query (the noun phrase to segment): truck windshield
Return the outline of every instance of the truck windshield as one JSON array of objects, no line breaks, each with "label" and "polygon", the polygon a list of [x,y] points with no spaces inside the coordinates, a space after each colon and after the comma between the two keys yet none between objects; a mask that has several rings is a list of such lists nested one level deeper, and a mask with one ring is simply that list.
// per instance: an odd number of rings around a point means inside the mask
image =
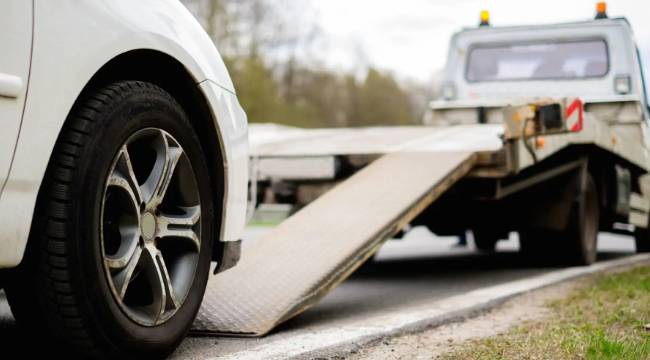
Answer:
[{"label": "truck windshield", "polygon": [[579,79],[601,77],[607,74],[609,67],[607,44],[604,40],[585,40],[581,41],[565,41],[525,43],[502,45],[477,45],[469,50],[466,74],[467,80],[471,82],[494,81],[539,80],[562,79]]}]

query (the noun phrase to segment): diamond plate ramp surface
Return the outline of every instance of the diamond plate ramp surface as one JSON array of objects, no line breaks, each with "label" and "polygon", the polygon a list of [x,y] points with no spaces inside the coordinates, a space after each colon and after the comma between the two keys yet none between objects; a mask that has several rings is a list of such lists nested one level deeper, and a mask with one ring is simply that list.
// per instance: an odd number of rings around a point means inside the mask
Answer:
[{"label": "diamond plate ramp surface", "polygon": [[386,154],[286,220],[254,244],[245,248],[240,262],[235,268],[211,278],[203,303],[193,327],[193,332],[203,334],[226,334],[256,336],[265,335],[277,325],[300,313],[317,302],[342,281],[378,249],[382,243],[409,222],[459,179],[469,171],[474,162],[473,152],[433,153],[404,153]]}]

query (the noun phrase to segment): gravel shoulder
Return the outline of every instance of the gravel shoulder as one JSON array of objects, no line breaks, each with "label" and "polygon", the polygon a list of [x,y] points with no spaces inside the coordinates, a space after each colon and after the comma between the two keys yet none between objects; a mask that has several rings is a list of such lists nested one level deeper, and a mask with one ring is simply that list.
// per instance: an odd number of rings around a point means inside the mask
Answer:
[{"label": "gravel shoulder", "polygon": [[564,283],[522,295],[508,301],[501,306],[480,316],[456,323],[440,326],[421,333],[410,334],[394,338],[387,338],[356,351],[345,358],[350,360],[373,359],[401,360],[406,359],[434,359],[439,358],[462,346],[466,342],[477,339],[482,339],[503,333],[514,327],[527,322],[541,321],[551,314],[551,310],[545,305],[549,302],[558,300],[567,296],[585,280],[579,280],[572,282]]},{"label": "gravel shoulder", "polygon": [[434,328],[423,332],[383,339],[353,352],[345,359],[484,359],[507,358],[535,359],[572,358],[610,358],[633,359],[650,357],[650,333],[644,325],[650,322],[650,267],[646,266],[618,270],[548,287],[519,296],[488,312],[471,319]]}]

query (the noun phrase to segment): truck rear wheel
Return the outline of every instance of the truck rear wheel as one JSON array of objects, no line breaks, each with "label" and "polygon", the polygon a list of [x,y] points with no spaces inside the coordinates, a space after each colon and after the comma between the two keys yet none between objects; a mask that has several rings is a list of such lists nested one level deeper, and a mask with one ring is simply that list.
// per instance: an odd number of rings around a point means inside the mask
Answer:
[{"label": "truck rear wheel", "polygon": [[[650,227],[645,229],[637,228],[634,233],[636,246],[636,253],[650,253]],[[648,222],[650,226],[650,217]]]},{"label": "truck rear wheel", "polygon": [[187,333],[200,306],[208,279],[214,233],[214,201],[208,174],[208,168],[198,138],[181,106],[164,90],[150,83],[123,81],[101,88],[76,104],[57,142],[41,190],[25,259],[7,283],[7,297],[18,324],[38,337],[51,340],[51,345],[62,352],[86,358],[161,358],[171,353]]},{"label": "truck rear wheel", "polygon": [[494,252],[498,241],[502,238],[501,234],[495,232],[490,230],[473,230],[472,233],[475,245],[478,250],[485,252]]},{"label": "truck rear wheel", "polygon": [[599,227],[599,207],[597,189],[594,181],[591,175],[587,175],[585,189],[571,204],[570,217],[566,229],[559,231],[544,229],[526,229],[519,232],[521,253],[535,260],[547,259],[553,262],[557,261],[571,265],[589,265],[595,262],[597,257],[597,239]]},{"label": "truck rear wheel", "polygon": [[594,179],[589,173],[586,178],[586,182],[584,191],[574,202],[571,209],[571,217],[567,229],[562,233],[561,240],[566,251],[567,261],[572,265],[589,265],[594,263],[597,258],[597,241],[599,226],[600,211],[597,190]]},{"label": "truck rear wheel", "polygon": [[526,229],[519,232],[520,252],[523,255],[532,260],[539,261],[548,261],[552,253],[551,249],[557,246],[557,242],[558,234],[555,232],[542,229]]}]

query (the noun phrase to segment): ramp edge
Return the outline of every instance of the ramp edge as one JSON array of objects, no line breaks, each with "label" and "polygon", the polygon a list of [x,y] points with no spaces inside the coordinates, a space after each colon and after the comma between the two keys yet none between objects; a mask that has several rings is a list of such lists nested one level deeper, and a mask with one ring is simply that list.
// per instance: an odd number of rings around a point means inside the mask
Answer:
[{"label": "ramp edge", "polygon": [[325,296],[344,281],[366,261],[375,253],[380,249],[383,244],[407,225],[418,215],[434,202],[446,191],[458,181],[470,172],[476,161],[477,155],[471,152],[465,160],[449,172],[447,176],[443,178],[437,183],[432,185],[431,191],[420,198],[411,206],[383,229],[374,236],[374,240],[370,242],[360,251],[352,256],[350,260],[345,262],[350,265],[341,268],[333,274],[329,281],[322,286],[301,298],[297,300],[284,317],[279,320],[274,326],[262,335],[269,334],[267,333],[280,324],[294,317],[299,315],[313,306],[321,300]]},{"label": "ramp edge", "polygon": [[[434,154],[417,152],[385,155],[287,220],[266,236],[253,250],[253,255],[244,267],[238,266],[241,274],[231,271],[213,281],[212,295],[202,311],[202,316],[198,318],[192,333],[204,335],[208,334],[245,337],[266,335],[278,325],[310,308],[344,280],[376,251],[392,235],[400,230],[472,169],[476,161],[476,154],[472,152],[447,152]],[[341,247],[332,249],[324,261],[330,265],[314,272],[315,268],[308,266],[306,276],[296,269],[286,268],[297,276],[286,277],[307,281],[303,284],[289,285],[290,291],[297,290],[302,293],[278,298],[276,289],[286,286],[286,280],[275,281],[276,277],[260,281],[269,275],[256,269],[260,266],[260,254],[279,253],[272,248],[280,243],[279,249],[297,234],[303,237],[315,234],[318,240],[305,251],[312,256],[321,256],[319,250],[314,254],[314,245],[327,240],[319,246],[330,246],[333,236],[346,234],[343,230],[348,228],[359,238],[351,238],[341,243]],[[305,221],[321,217],[321,211],[330,211],[340,199],[352,199],[353,215],[367,207],[369,212],[359,219],[334,213],[325,223],[314,225],[311,230]],[[328,239],[329,230],[322,230],[322,226],[338,226],[331,221],[344,218],[344,227],[334,231]],[[383,184],[384,175],[399,174],[398,180],[392,180],[377,188],[375,184]],[[267,298],[261,298],[256,294],[263,289],[275,294]],[[366,219],[376,219],[367,223],[357,223],[371,214],[380,216]],[[415,187],[407,187],[405,195],[401,195],[400,186],[405,183]],[[442,156],[446,159],[438,164],[436,156]],[[275,237],[282,239],[279,243],[271,240]],[[260,288],[249,286],[259,282]],[[246,299],[252,299],[250,305],[246,305]],[[330,256],[338,252],[337,258]],[[282,268],[276,266],[274,272]],[[362,228],[353,230],[357,225]],[[391,194],[387,200],[385,194]],[[287,276],[278,273],[281,278]]]}]

